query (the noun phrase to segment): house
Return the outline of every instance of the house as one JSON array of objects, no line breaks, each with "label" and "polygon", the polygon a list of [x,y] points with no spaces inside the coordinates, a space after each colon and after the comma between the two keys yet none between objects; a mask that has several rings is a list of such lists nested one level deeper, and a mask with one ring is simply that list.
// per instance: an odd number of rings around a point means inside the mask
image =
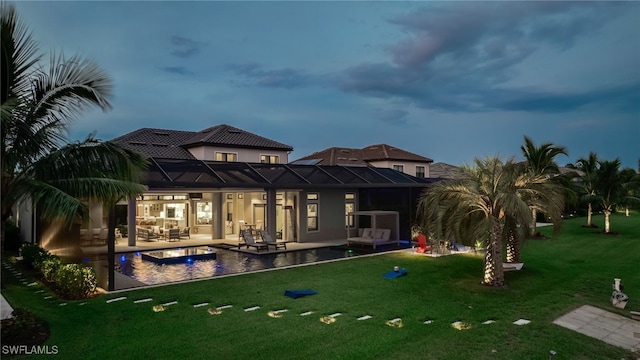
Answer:
[{"label": "house", "polygon": [[382,168],[390,168],[420,178],[426,178],[430,177],[430,165],[433,161],[432,159],[395,147],[385,144],[375,144],[361,149],[351,148],[332,147],[312,154],[293,161],[292,164],[340,165],[353,166],[372,166]]},{"label": "house", "polygon": [[[382,210],[399,211],[401,234],[391,234],[393,238],[410,239],[410,224],[414,218],[419,195],[434,179],[413,176],[390,168],[358,165],[286,163],[292,147],[228,125],[218,125],[196,132],[177,130],[142,128],[110,140],[147,156],[150,164],[142,180],[148,191],[134,199],[125,199],[116,206],[116,225],[128,229],[126,243],[134,247],[138,241],[158,239],[150,236],[139,237],[139,232],[161,234],[176,228],[213,239],[237,239],[241,230],[248,228],[268,230],[275,238],[292,242],[311,242],[346,239],[348,229],[368,226],[348,214],[355,211]],[[102,233],[108,223],[108,210],[100,204],[90,204],[90,220],[79,225],[74,236],[83,238]],[[64,246],[52,236],[45,238],[44,231],[36,232],[47,249],[54,251]],[[383,150],[392,154],[401,152],[384,146]],[[367,155],[368,161],[375,161],[382,156]],[[373,155],[375,148],[366,153]]]}]

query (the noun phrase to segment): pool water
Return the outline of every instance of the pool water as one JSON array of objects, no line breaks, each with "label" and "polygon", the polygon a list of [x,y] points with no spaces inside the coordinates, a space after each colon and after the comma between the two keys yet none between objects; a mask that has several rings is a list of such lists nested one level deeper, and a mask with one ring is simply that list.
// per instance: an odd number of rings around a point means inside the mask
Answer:
[{"label": "pool water", "polygon": [[142,252],[122,253],[116,254],[115,271],[149,285],[153,285],[188,280],[255,271],[260,270],[320,262],[330,260],[357,256],[363,254],[354,251],[337,248],[322,248],[271,254],[254,255],[215,247],[216,259],[206,260],[197,260],[175,264],[159,264],[142,259]]}]

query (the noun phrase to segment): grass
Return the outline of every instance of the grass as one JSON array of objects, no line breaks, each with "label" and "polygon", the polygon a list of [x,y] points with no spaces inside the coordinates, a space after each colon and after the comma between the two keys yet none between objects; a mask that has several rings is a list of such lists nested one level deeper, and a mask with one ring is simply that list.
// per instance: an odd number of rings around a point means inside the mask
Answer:
[{"label": "grass", "polygon": [[[552,324],[554,319],[584,304],[592,305],[627,316],[629,310],[640,311],[640,214],[634,212],[630,218],[617,214],[612,218],[612,227],[619,235],[602,235],[595,229],[584,228],[585,218],[566,220],[560,235],[552,236],[548,227],[539,229],[550,239],[528,241],[522,249],[523,270],[506,273],[507,288],[495,289],[481,286],[482,255],[460,255],[434,258],[395,253],[323,264],[105,295],[85,301],[66,301],[56,298],[44,299],[47,293],[36,293],[38,286],[27,287],[4,270],[2,294],[15,306],[25,308],[49,323],[51,335],[45,345],[58,347],[58,358],[79,359],[141,358],[238,359],[310,358],[317,359],[547,359],[549,350],[556,350],[558,359],[635,359],[631,352]],[[616,309],[609,303],[615,277],[621,278],[630,299],[625,310]],[[314,289],[319,294],[293,300],[283,295],[285,289]],[[384,279],[380,276],[395,265],[406,268],[409,275],[395,279]],[[209,315],[207,308],[233,304],[219,315]],[[321,322],[319,317],[342,312],[330,326]],[[158,313],[152,311],[152,306],[172,301],[179,302]],[[473,326],[467,330],[452,329],[451,322],[463,321]],[[280,319],[267,316],[268,310],[288,309]],[[385,326],[386,320],[402,318],[403,328]],[[511,323],[520,318],[531,320],[529,325],[517,326]],[[135,304],[134,299],[153,298],[151,302]],[[260,305],[260,310],[246,312],[242,309]],[[128,299],[110,303],[105,301],[122,296]],[[603,217],[595,216],[594,224],[603,224]],[[193,304],[210,302],[209,306],[194,308]],[[361,321],[355,319],[370,314],[372,319]],[[311,316],[299,316],[305,311],[315,311]],[[482,325],[485,320],[496,320],[492,325]],[[428,326],[424,320],[434,320]]]}]

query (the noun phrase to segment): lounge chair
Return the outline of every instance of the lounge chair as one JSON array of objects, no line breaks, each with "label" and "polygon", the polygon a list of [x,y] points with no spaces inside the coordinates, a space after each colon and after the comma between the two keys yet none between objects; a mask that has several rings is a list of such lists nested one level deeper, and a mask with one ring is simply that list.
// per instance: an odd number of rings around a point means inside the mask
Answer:
[{"label": "lounge chair", "polygon": [[[244,241],[244,244],[246,247],[248,250],[250,246],[251,247],[255,248],[258,252],[262,249],[266,249],[268,252],[268,247],[267,243],[261,242],[260,243],[256,242],[252,235],[250,231],[246,230],[243,230],[241,234]],[[240,248],[243,244],[239,244],[238,247]]]},{"label": "lounge chair", "polygon": [[284,242],[278,242],[273,240],[269,233],[265,230],[260,230],[259,232],[264,243],[265,243],[269,246],[274,246],[275,250],[279,249],[277,248],[282,248],[286,249],[286,243]]},{"label": "lounge chair", "polygon": [[179,233],[179,237],[181,238],[185,237],[190,238],[190,227],[184,227]]}]

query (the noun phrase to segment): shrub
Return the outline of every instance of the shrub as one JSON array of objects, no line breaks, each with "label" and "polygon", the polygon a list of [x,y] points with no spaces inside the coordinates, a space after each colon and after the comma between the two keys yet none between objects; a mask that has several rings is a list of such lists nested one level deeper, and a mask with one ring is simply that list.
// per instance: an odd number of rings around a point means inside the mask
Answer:
[{"label": "shrub", "polygon": [[56,282],[63,296],[68,297],[73,299],[84,298],[94,293],[97,287],[97,280],[94,268],[87,267],[77,264],[67,264],[59,267],[57,274]]},{"label": "shrub", "polygon": [[56,256],[50,256],[50,257],[42,261],[38,267],[46,281],[51,282],[55,282],[58,274],[59,268],[63,265],[61,259]]},{"label": "shrub", "polygon": [[39,269],[39,265],[45,260],[50,258],[53,256],[46,250],[34,244],[23,244],[20,249],[20,253],[23,257],[23,261],[27,267]]}]

